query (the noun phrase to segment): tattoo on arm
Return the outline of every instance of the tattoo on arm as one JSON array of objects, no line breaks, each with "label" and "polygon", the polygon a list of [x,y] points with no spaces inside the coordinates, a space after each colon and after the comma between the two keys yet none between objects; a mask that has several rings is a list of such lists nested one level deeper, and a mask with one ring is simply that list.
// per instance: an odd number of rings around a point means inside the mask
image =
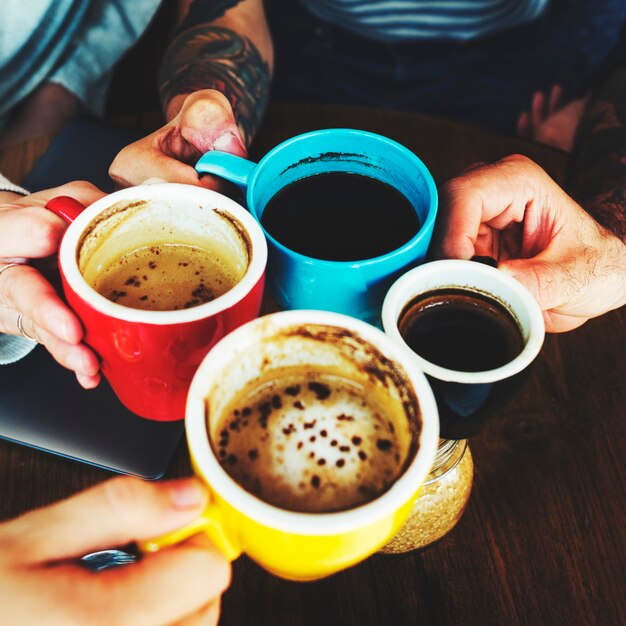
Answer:
[{"label": "tattoo on arm", "polygon": [[216,89],[225,95],[230,102],[245,143],[250,142],[260,123],[269,97],[270,67],[249,39],[227,28],[211,26],[210,22],[222,16],[229,9],[242,0],[197,0],[191,6],[179,29],[179,33],[167,50],[160,69],[159,80],[161,99],[165,108],[174,96],[181,94],[189,94],[202,89]]},{"label": "tattoo on arm", "polygon": [[569,189],[573,196],[596,220],[623,240],[626,236],[626,65],[613,71],[592,97],[578,129],[577,142],[570,167],[569,180]]}]

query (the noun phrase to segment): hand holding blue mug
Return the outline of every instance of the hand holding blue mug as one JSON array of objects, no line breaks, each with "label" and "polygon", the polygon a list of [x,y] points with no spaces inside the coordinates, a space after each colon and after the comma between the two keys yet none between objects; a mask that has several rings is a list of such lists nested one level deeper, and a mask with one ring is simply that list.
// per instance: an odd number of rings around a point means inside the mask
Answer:
[{"label": "hand holding blue mug", "polygon": [[[261,225],[269,243],[268,285],[277,304],[284,309],[323,309],[351,315],[378,324],[383,299],[388,287],[402,273],[425,259],[432,234],[437,210],[437,190],[431,175],[422,161],[405,147],[390,139],[364,131],[345,129],[327,129],[296,136],[275,147],[257,164],[230,154],[214,151],[206,153],[196,164],[197,172],[222,176],[245,189],[248,209]],[[280,198],[302,184],[296,203],[292,202],[284,216],[270,224],[268,208]],[[293,224],[288,235],[276,229],[276,224]],[[355,191],[364,179],[368,191]],[[329,184],[329,175],[342,177]]]}]

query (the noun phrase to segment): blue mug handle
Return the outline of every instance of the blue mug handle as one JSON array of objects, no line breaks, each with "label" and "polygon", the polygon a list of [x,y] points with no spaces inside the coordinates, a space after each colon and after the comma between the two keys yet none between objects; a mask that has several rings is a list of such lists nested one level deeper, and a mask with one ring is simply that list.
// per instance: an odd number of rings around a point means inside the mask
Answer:
[{"label": "blue mug handle", "polygon": [[196,171],[200,174],[206,173],[218,176],[236,184],[244,191],[248,188],[249,182],[257,164],[244,158],[226,152],[213,150],[205,153],[198,161],[195,166]]}]

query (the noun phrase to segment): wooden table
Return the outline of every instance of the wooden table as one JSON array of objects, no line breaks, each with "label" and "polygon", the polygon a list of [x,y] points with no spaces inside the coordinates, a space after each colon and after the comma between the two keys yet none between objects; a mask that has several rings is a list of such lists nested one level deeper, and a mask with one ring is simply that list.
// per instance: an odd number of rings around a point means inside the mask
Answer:
[{"label": "wooden table", "polygon": [[[549,336],[521,394],[470,444],[475,458],[475,485],[465,516],[450,535],[425,553],[398,556],[376,556],[349,570],[315,583],[299,584],[276,579],[242,556],[234,565],[233,584],[224,597],[221,625],[307,626],[436,624],[457,625],[616,625],[626,623],[624,592],[626,502],[624,488],[626,365],[624,345],[626,312],[621,310],[591,321],[574,332]],[[563,180],[568,158],[561,152],[462,125],[421,116],[364,109],[274,105],[252,151],[256,157],[280,141],[296,133],[323,127],[353,127],[383,133],[405,144],[423,158],[439,183],[476,161],[490,161],[515,151],[537,160],[556,180]],[[110,476],[105,472],[0,440],[0,517],[7,518],[66,496]],[[19,181],[48,144],[48,137],[0,153],[0,171]],[[183,447],[171,467],[170,477],[190,473],[186,451]]]}]

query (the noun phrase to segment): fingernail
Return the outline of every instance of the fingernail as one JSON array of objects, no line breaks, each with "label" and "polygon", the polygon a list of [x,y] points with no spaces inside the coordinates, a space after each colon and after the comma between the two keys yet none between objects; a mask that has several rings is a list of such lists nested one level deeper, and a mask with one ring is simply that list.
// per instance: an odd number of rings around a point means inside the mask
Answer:
[{"label": "fingernail", "polygon": [[77,372],[83,372],[85,366],[82,353],[78,350],[73,350],[67,355],[66,362],[67,366],[71,369]]},{"label": "fingernail", "polygon": [[186,480],[173,483],[170,487],[170,498],[174,507],[178,509],[183,509],[196,508],[205,502],[207,497],[206,490],[202,484],[195,480]]},{"label": "fingernail", "polygon": [[238,147],[245,150],[243,143],[239,137],[235,133],[231,132],[227,132],[219,136],[213,143],[213,148],[217,150],[228,151],[234,147]]}]

